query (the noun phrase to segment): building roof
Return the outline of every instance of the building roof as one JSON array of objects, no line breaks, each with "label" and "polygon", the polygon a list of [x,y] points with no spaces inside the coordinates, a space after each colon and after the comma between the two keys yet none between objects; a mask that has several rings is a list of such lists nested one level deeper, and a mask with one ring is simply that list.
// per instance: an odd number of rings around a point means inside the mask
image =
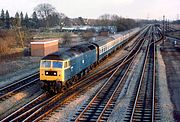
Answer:
[{"label": "building roof", "polygon": [[60,41],[57,39],[45,39],[41,40],[35,40],[29,43],[32,44],[46,44],[56,42]]}]

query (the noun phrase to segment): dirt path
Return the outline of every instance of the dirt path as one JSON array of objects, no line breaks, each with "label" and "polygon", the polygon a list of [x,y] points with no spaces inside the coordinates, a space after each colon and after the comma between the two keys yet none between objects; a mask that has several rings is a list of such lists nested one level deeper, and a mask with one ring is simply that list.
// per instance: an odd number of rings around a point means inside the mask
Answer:
[{"label": "dirt path", "polygon": [[180,92],[180,49],[178,49],[174,48],[173,43],[173,39],[168,39],[164,44],[164,49],[163,47],[161,54],[162,52],[163,59],[165,63],[166,67],[166,71],[167,77],[168,86],[170,94],[171,100],[174,106],[174,118],[176,121],[180,121],[180,96],[179,98]]}]

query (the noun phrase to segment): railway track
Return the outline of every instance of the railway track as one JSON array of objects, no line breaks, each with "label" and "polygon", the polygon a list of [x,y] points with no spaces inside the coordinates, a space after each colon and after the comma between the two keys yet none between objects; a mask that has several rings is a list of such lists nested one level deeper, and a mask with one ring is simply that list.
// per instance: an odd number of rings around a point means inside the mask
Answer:
[{"label": "railway track", "polygon": [[[52,96],[46,97],[48,99],[44,100],[39,100],[39,98],[35,99],[32,103],[26,106],[30,108],[28,110],[24,110],[23,107],[18,110],[14,112],[10,115],[3,119],[2,121],[36,121],[40,120],[45,116],[60,106],[69,99],[71,99],[84,91],[89,87],[96,84],[99,80],[103,79],[110,76],[115,70],[118,64],[118,62],[117,62],[114,64],[110,66],[112,67],[108,68],[107,67],[98,72],[94,74],[90,75],[90,77],[85,77],[85,79],[80,79],[83,80],[79,82],[74,85],[68,89],[67,88],[66,92]],[[119,63],[123,60],[125,59],[123,58],[118,61],[120,61]],[[124,61],[124,63],[130,62],[128,61]],[[131,51],[134,53],[135,50]],[[131,58],[133,57],[131,53]],[[137,46],[136,48],[139,46],[137,45],[135,46]],[[139,43],[140,45],[140,42]]]},{"label": "railway track", "polygon": [[24,88],[26,88],[31,85],[38,82],[39,80],[39,72],[36,73],[29,76],[14,82],[9,85],[6,86],[2,88],[0,88],[0,100],[2,101],[7,98],[16,93]]},{"label": "railway track", "polygon": [[[28,113],[29,110],[33,107],[35,106],[33,105],[39,104],[39,105],[40,108],[43,104],[43,101],[48,102],[48,98],[50,101],[49,97],[50,98],[54,97],[52,96],[47,93],[44,93],[42,94],[28,103],[12,113],[1,120],[1,122],[6,121],[6,122],[9,121],[14,121],[18,116],[18,118],[23,115],[20,114],[24,113]],[[17,120],[20,121],[22,120]],[[40,104],[38,103],[42,103]]]},{"label": "railway track", "polygon": [[111,76],[92,99],[88,103],[88,104],[83,106],[81,109],[73,119],[70,120],[73,121],[107,121],[107,120],[113,109],[118,98],[118,97],[122,90],[125,83],[125,80],[124,80],[128,73],[128,71],[130,67],[136,56],[140,50],[143,44],[142,42],[138,49],[129,55],[128,55],[124,61],[129,60],[131,61],[127,63],[123,63],[119,65]]},{"label": "railway track", "polygon": [[[96,84],[95,83],[101,79],[102,79],[108,76],[111,72],[109,74],[103,75],[98,78],[96,77],[95,76],[93,80],[92,78],[90,79],[94,81],[88,84],[86,83],[88,82],[82,82],[85,80],[81,81],[81,83],[79,87],[79,83],[71,87],[64,93],[58,94],[45,100],[46,101],[41,100],[41,102],[34,102],[38,104],[33,104],[26,112],[17,110],[21,113],[21,114],[12,119],[11,118],[10,116],[2,120],[5,121],[6,121],[10,119],[12,121],[30,121],[37,120],[48,114],[49,112],[53,110],[52,108],[56,108],[61,105],[68,100],[74,98],[72,97],[77,97],[78,94],[80,94],[86,90],[91,86]],[[38,98],[34,101],[39,101],[39,98]],[[17,113],[16,112],[12,114],[13,116]],[[19,109],[22,110],[23,107]],[[80,89],[82,90],[79,90]]]},{"label": "railway track", "polygon": [[[125,65],[119,70],[120,67],[117,68],[113,74],[106,82],[103,86],[98,92],[92,99],[86,107],[86,105],[82,107],[82,112],[76,114],[79,114],[77,118],[75,117],[77,119],[73,119],[70,121],[97,121],[103,118],[103,120],[107,120],[108,115],[109,115],[113,108],[115,104],[115,102],[118,97],[118,95],[121,91],[123,85],[122,84],[122,80],[125,76],[124,73],[128,73],[127,72],[129,68],[130,64],[128,62],[128,65]],[[119,88],[121,84],[121,89],[119,89]],[[120,82],[117,81],[121,80],[120,81]],[[108,105],[109,107],[107,107]],[[108,110],[106,109],[108,108]]]},{"label": "railway track", "polygon": [[138,83],[137,81],[137,86],[134,92],[134,95],[130,103],[128,111],[129,111],[125,120],[126,121],[131,121],[129,122],[136,121],[150,121],[152,122],[156,120],[156,115],[157,105],[156,100],[157,102],[156,93],[156,74],[155,55],[155,42],[152,34],[152,39],[150,39],[151,41],[147,48],[146,53],[146,55],[143,68],[142,71],[142,73],[140,77]]}]

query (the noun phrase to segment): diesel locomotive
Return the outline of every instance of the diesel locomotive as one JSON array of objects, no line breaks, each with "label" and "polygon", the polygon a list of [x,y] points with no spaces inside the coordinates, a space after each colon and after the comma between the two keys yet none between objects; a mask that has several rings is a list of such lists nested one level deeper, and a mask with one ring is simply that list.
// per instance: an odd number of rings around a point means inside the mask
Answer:
[{"label": "diesel locomotive", "polygon": [[139,28],[134,28],[136,29],[129,30],[119,34],[114,35],[102,40],[97,40],[89,43],[78,45],[72,47],[66,51],[61,53],[62,52],[56,52],[48,55],[42,58],[40,62],[40,79],[42,82],[42,88],[47,91],[55,93],[62,91],[62,89],[66,88],[73,84],[75,82],[90,70],[98,64],[106,57],[113,52],[128,42],[129,38],[130,37],[135,34],[141,29]]}]

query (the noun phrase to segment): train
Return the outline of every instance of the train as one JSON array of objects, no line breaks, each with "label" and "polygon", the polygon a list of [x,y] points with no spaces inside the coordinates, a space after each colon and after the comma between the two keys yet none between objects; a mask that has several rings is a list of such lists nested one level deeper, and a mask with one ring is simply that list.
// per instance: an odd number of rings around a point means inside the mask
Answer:
[{"label": "train", "polygon": [[40,62],[40,79],[42,86],[43,89],[49,92],[54,93],[58,93],[69,87],[75,82],[76,82],[88,72],[100,63],[107,57],[121,47],[128,42],[130,37],[136,34],[140,31],[140,28],[136,28],[117,34],[113,35],[101,40],[96,40],[91,42],[78,45],[74,46],[67,50],[63,52],[56,52],[48,55],[42,58]]}]

